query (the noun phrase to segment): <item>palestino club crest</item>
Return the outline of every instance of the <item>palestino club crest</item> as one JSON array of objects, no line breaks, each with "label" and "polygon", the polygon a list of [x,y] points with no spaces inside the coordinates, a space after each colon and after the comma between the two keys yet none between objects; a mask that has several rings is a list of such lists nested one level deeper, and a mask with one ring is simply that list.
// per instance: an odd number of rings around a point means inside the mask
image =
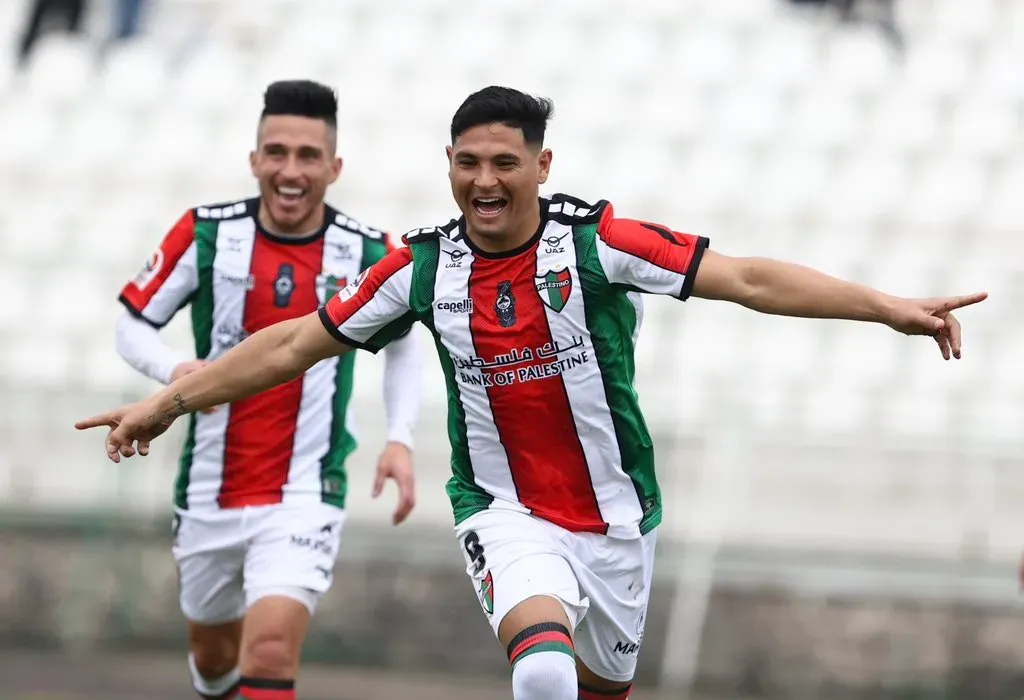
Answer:
[{"label": "palestino club crest", "polygon": [[491,572],[489,570],[480,585],[480,592],[482,604],[487,614],[489,615],[493,614],[493,580]]},{"label": "palestino club crest", "polygon": [[316,281],[316,288],[319,301],[321,304],[325,303],[348,285],[348,281],[346,277],[333,275],[322,274],[317,276]]},{"label": "palestino club crest", "polygon": [[541,275],[535,275],[535,286],[542,302],[552,310],[559,313],[565,306],[571,293],[572,285],[571,273],[566,266],[561,269],[556,271],[549,271]]}]

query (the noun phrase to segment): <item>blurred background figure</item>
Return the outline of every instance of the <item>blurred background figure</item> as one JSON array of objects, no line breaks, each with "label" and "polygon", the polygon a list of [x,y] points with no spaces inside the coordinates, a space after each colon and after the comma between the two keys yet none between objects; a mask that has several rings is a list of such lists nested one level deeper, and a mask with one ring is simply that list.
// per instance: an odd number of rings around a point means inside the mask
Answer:
[{"label": "blurred background figure", "polygon": [[57,24],[60,29],[75,34],[81,32],[82,17],[87,5],[86,0],[34,0],[31,6],[19,46],[18,58],[20,62],[24,62],[31,52],[33,47],[41,34],[53,28],[51,24]]},{"label": "blurred background figure", "polygon": [[117,0],[115,20],[114,38],[120,40],[129,39],[137,34],[147,0]]},{"label": "blurred background figure", "polygon": [[[545,140],[555,154],[547,190],[614,202],[619,215],[674,222],[683,231],[711,237],[717,251],[785,258],[900,294],[990,292],[971,314],[963,361],[943,364],[929,347],[872,327],[773,319],[690,300],[684,308],[647,300],[634,382],[653,437],[666,510],[637,680],[637,698],[1018,698],[1024,694],[1024,617],[1018,581],[1024,526],[1024,330],[1017,321],[1024,298],[1024,4],[1018,0],[898,0],[892,14],[905,44],[901,54],[877,26],[786,0],[150,0],[132,38],[111,44],[99,62],[94,48],[114,27],[115,0],[89,1],[77,34],[46,32],[18,71],[18,49],[32,1],[3,0],[0,14],[0,469],[0,696],[32,691],[85,696],[181,697],[183,640],[178,618],[176,573],[169,561],[171,489],[180,442],[169,436],[144,463],[109,465],[95,436],[72,431],[76,419],[154,390],[117,356],[109,331],[120,312],[115,294],[152,252],[152,231],[197,201],[246,195],[261,92],[273,79],[315,79],[337,88],[344,174],[327,201],[403,232],[453,215],[444,151],[452,112],[469,93],[489,84],[505,84],[553,98],[556,112]],[[351,458],[346,546],[310,633],[299,697],[507,697],[507,671],[452,545],[442,373],[427,360],[417,450],[418,508],[401,528],[386,527],[390,504],[370,499],[376,451],[359,449]],[[381,357],[365,355],[353,391],[364,446],[385,439]],[[187,314],[179,314],[165,335],[176,348],[189,348]],[[865,0],[852,17],[879,16]]]},{"label": "blurred background figure", "polygon": [[[91,3],[86,0],[33,0],[27,11],[23,30],[18,46],[17,56],[19,65],[24,65],[41,37],[48,33],[57,31],[80,36],[84,30],[83,22],[90,9],[96,3]],[[103,34],[115,41],[130,39],[138,33],[148,0],[114,0],[106,9],[110,9],[112,28]]]},{"label": "blurred background figure", "polygon": [[829,9],[835,10],[840,20],[844,22],[860,22],[875,25],[883,31],[894,47],[901,50],[903,46],[903,38],[896,21],[895,0],[788,0],[796,6],[815,6],[822,10]]}]

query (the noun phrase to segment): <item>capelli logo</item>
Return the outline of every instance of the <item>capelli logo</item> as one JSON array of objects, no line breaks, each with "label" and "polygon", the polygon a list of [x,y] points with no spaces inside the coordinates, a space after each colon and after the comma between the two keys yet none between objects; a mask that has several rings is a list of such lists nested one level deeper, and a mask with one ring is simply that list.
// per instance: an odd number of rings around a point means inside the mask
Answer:
[{"label": "capelli logo", "polygon": [[435,304],[435,308],[440,311],[444,311],[455,314],[471,314],[473,311],[473,300],[469,298],[465,298],[457,301],[440,301]]}]

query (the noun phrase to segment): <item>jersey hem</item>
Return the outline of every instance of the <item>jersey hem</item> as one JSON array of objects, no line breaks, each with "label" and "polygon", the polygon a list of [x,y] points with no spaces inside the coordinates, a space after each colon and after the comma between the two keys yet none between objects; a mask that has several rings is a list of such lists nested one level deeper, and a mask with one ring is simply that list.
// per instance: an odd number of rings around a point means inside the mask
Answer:
[{"label": "jersey hem", "polygon": [[319,499],[325,504],[330,505],[341,509],[345,508],[346,494],[336,495],[324,495]]},{"label": "jersey hem", "polygon": [[652,511],[639,525],[639,531],[642,536],[647,534],[656,528],[661,524],[663,512],[662,508],[660,507]]}]

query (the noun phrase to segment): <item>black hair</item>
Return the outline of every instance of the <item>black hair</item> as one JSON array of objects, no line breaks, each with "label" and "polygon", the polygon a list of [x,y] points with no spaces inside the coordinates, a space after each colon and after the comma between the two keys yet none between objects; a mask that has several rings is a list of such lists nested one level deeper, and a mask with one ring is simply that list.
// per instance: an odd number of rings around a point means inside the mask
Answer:
[{"label": "black hair", "polygon": [[451,134],[452,144],[463,133],[469,129],[483,124],[500,123],[511,128],[521,129],[525,142],[531,145],[542,146],[548,121],[552,118],[554,111],[553,101],[547,98],[533,96],[511,88],[496,86],[489,86],[470,95],[455,112],[451,124]]},{"label": "black hair", "polygon": [[327,86],[310,80],[282,80],[270,84],[264,94],[264,105],[260,119],[273,115],[299,116],[322,120],[333,128],[337,128],[337,98],[335,92]]}]

